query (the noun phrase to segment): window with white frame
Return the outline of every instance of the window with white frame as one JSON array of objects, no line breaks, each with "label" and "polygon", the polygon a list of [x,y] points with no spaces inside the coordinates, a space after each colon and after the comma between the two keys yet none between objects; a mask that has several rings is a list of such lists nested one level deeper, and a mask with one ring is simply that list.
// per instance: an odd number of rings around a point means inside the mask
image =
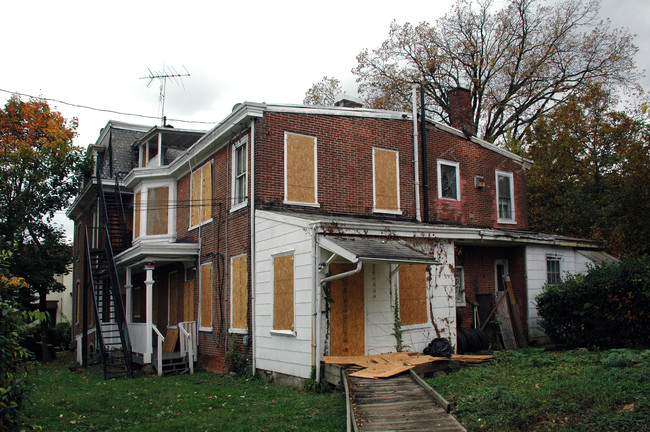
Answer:
[{"label": "window with white frame", "polygon": [[498,223],[515,223],[514,191],[513,182],[513,174],[509,172],[496,171],[496,191],[497,209]]},{"label": "window with white frame", "polygon": [[463,267],[456,267],[455,281],[456,295],[456,306],[465,306],[466,304],[465,290],[464,269]]},{"label": "window with white frame", "polygon": [[460,200],[459,169],[459,163],[443,160],[437,160],[438,184],[438,197],[443,199]]},{"label": "window with white frame", "polygon": [[245,136],[233,146],[232,155],[232,180],[233,184],[232,191],[232,210],[244,206],[247,201],[247,160],[248,162],[247,145],[248,140]]},{"label": "window with white frame", "polygon": [[401,214],[400,205],[399,176],[399,153],[393,150],[373,148],[373,193],[374,211],[388,213]]},{"label": "window with white frame", "polygon": [[548,284],[558,284],[561,280],[561,275],[560,258],[555,256],[550,256],[546,258],[546,278]]}]

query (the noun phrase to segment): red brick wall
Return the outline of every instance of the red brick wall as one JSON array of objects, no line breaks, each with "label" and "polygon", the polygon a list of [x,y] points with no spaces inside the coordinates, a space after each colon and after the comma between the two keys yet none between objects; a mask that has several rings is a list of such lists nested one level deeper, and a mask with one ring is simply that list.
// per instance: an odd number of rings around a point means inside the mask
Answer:
[{"label": "red brick wall", "polygon": [[[213,163],[212,201],[212,220],[198,228],[189,229],[190,173],[186,175],[178,181],[177,194],[177,238],[198,242],[200,233],[201,248],[200,257],[201,264],[212,263],[212,332],[199,331],[199,343],[200,363],[212,370],[223,371],[225,367],[224,357],[233,339],[238,340],[241,354],[248,358],[252,355],[250,343],[245,347],[242,342],[243,335],[233,335],[229,333],[230,317],[230,278],[229,269],[231,257],[243,254],[250,255],[250,215],[248,207],[242,208],[234,212],[230,212],[232,177],[232,146],[236,141],[234,140],[209,158]],[[199,273],[195,279],[194,302],[195,318],[198,317],[200,292],[198,287]],[[252,328],[249,310],[249,333]],[[206,161],[193,168],[200,168]],[[249,174],[250,172],[250,154],[249,155]],[[249,300],[250,298],[250,282],[249,283]],[[250,152],[250,137],[248,151]],[[250,266],[248,280],[250,281]],[[250,177],[248,183],[250,190]]]},{"label": "red brick wall", "polygon": [[495,294],[495,260],[508,260],[508,272],[510,276],[521,319],[522,328],[527,332],[527,300],[525,265],[525,251],[523,246],[513,247],[490,247],[468,246],[456,246],[456,266],[462,266],[464,270],[466,299],[466,307],[457,307],[462,315],[462,327],[469,328],[473,326],[473,309],[471,302],[476,300],[476,296],[480,294]]},{"label": "red brick wall", "polygon": [[[259,126],[259,138],[256,143],[256,203],[258,207],[322,213],[415,220],[412,122],[405,120],[374,119],[355,117],[278,113],[267,113]],[[429,221],[474,226],[509,228],[528,228],[524,168],[508,158],[464,139],[429,126],[427,132],[429,211]],[[317,137],[318,179],[318,196],[319,208],[284,204],[284,132],[297,133]],[[399,151],[400,207],[403,214],[396,216],[373,212],[373,180],[372,147]],[[516,225],[501,225],[497,222],[495,169],[513,173],[516,216]],[[461,201],[438,200],[437,159],[443,159],[459,163]],[[479,189],[474,186],[475,175],[484,176],[485,188]]]},{"label": "red brick wall", "polygon": [[[256,144],[256,205],[266,208],[287,208],[298,211],[318,212],[367,216],[378,216],[373,211],[373,166],[372,147],[399,151],[400,207],[402,211],[402,218],[415,219],[412,137],[412,122],[405,121],[335,116],[279,113],[266,113],[260,128],[260,137]],[[285,131],[317,137],[318,181],[318,201],[321,207],[316,209],[303,206],[284,206],[284,135]],[[381,217],[394,217],[382,213]]]},{"label": "red brick wall", "polygon": [[[430,221],[435,222],[445,222],[473,226],[486,226],[504,228],[528,228],[525,174],[524,168],[510,159],[462,138],[434,128],[427,128],[427,138]],[[501,225],[497,223],[496,190],[495,170],[512,172],[513,176],[516,225]],[[438,199],[437,159],[442,159],[459,163],[460,191],[460,201]],[[482,189],[475,187],[474,179],[476,175],[483,177],[486,186]]]}]

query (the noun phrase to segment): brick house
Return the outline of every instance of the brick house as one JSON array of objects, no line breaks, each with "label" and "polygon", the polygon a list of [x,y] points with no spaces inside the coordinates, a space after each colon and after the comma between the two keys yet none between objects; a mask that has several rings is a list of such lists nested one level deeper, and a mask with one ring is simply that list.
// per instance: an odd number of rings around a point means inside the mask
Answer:
[{"label": "brick house", "polygon": [[[75,222],[75,326],[81,363],[93,347],[122,352],[130,359],[161,368],[161,346],[170,355],[190,356],[212,370],[223,370],[225,353],[234,346],[251,368],[281,377],[308,378],[314,368],[320,377],[321,355],[365,355],[405,348],[421,351],[433,337],[449,338],[455,346],[458,326],[470,327],[488,315],[507,275],[513,287],[520,324],[530,340],[543,336],[537,321],[534,298],[544,283],[566,272],[583,271],[586,263],[603,258],[596,242],[539,234],[528,230],[525,177],[530,161],[475,137],[465,89],[451,90],[452,127],[427,120],[424,146],[416,114],[356,108],[245,103],[236,105],[231,114],[207,133],[162,127],[149,128],[109,122],[92,150],[98,154],[98,172],[67,212]],[[111,263],[101,266],[91,253],[107,243],[113,247]],[[120,342],[111,348],[104,340],[121,331]],[[133,166],[116,175],[117,162]],[[109,190],[117,197],[111,200],[99,190]]]}]

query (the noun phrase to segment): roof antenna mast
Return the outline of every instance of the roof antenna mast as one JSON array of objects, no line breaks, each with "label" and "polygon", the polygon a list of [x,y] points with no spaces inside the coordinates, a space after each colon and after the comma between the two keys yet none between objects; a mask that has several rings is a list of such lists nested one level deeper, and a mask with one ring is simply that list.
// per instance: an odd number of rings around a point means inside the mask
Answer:
[{"label": "roof antenna mast", "polygon": [[172,80],[174,83],[179,84],[185,89],[182,79],[184,77],[188,77],[191,75],[183,65],[184,73],[180,73],[173,67],[163,65],[161,70],[155,72],[148,68],[149,75],[145,77],[141,77],[140,79],[148,79],[147,87],[151,86],[154,80],[158,80],[160,85],[159,96],[159,107],[162,126],[166,126],[165,108],[166,88],[167,80]]}]

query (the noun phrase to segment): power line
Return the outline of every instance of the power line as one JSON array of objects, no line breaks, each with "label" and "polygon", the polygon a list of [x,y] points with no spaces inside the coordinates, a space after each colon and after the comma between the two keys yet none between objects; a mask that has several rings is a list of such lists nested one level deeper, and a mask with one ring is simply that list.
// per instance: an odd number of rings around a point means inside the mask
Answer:
[{"label": "power line", "polygon": [[[27,97],[34,99],[58,103],[73,107],[108,113],[129,116],[158,120],[160,117],[131,113],[129,113],[113,110],[99,108],[67,102],[61,100],[39,96],[35,96],[20,92],[0,89],[1,92]],[[170,121],[184,123],[209,124],[216,124],[217,122],[198,121],[177,119],[167,119]]]}]

